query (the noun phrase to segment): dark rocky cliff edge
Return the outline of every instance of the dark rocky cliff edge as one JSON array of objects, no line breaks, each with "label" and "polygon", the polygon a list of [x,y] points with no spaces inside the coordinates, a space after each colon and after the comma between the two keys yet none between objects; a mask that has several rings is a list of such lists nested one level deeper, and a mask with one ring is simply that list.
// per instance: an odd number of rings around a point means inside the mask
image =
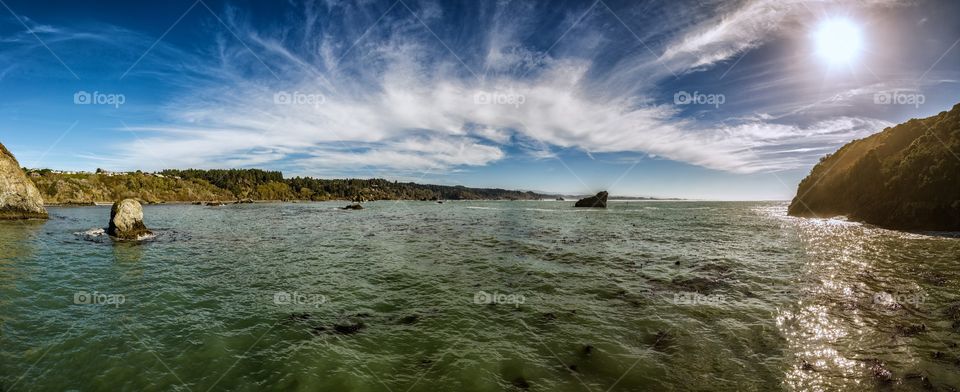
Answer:
[{"label": "dark rocky cliff edge", "polygon": [[0,143],[0,220],[23,219],[44,219],[48,217],[41,194],[30,179],[25,175],[15,157]]},{"label": "dark rocky cliff edge", "polygon": [[789,206],[788,215],[804,217],[822,217],[845,216],[849,219],[892,229],[928,231],[960,231],[960,136],[960,103],[949,110],[925,119],[913,119],[865,138],[850,142],[834,153],[823,158],[800,184],[796,196]]}]

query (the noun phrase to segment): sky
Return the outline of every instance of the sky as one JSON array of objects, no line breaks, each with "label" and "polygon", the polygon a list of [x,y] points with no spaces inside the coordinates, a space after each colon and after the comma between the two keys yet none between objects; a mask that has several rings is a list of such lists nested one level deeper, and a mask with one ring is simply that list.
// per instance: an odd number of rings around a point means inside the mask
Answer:
[{"label": "sky", "polygon": [[369,178],[579,194],[608,190],[615,195],[724,200],[780,200],[792,198],[799,182],[819,159],[845,144],[911,118],[931,116],[960,103],[960,1],[829,0],[619,1],[436,1],[398,0],[236,1],[198,0],[153,2],[0,0],[0,139],[26,167],[68,170],[159,170],[169,168],[258,168],[282,171],[286,177]]}]

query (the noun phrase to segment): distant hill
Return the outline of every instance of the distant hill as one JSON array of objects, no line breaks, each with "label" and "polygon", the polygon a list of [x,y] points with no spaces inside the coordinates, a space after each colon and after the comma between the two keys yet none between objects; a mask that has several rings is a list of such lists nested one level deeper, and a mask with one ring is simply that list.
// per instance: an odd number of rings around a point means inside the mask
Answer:
[{"label": "distant hill", "polygon": [[282,173],[255,169],[207,170],[168,170],[158,173],[62,173],[44,169],[40,170],[28,170],[29,176],[37,186],[47,204],[86,204],[111,202],[125,198],[135,198],[149,203],[174,202],[252,200],[310,200],[314,201],[335,200],[431,200],[435,199],[464,200],[497,199],[502,200],[531,200],[556,197],[551,195],[511,190],[405,183],[380,179],[317,179],[305,177],[284,178]]},{"label": "distant hill", "polygon": [[797,195],[789,206],[789,215],[807,217],[827,217],[843,215],[850,219],[869,223],[888,228],[906,230],[933,230],[960,231],[960,132],[960,103],[950,110],[925,119],[913,119],[863,139],[852,141],[834,153],[823,158],[800,184]]}]

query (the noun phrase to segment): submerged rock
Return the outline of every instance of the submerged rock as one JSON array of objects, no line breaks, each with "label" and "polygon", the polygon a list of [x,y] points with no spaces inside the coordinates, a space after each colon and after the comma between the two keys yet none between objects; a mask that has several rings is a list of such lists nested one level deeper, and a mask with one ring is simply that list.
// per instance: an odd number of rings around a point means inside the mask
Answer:
[{"label": "submerged rock", "polygon": [[333,329],[336,333],[345,335],[349,335],[354,334],[365,328],[365,324],[362,322],[348,322],[350,323],[339,324],[335,324]]},{"label": "submerged rock", "polygon": [[128,239],[135,240],[146,235],[153,234],[146,227],[143,222],[143,210],[141,205],[138,201],[131,199],[125,199],[114,204],[111,210],[111,215],[109,225],[107,232],[110,236],[122,239]]},{"label": "submerged rock", "polygon": [[308,313],[291,313],[286,319],[286,321],[293,322],[303,322],[307,321],[311,319],[312,315]]},{"label": "submerged rock", "polygon": [[654,350],[663,352],[674,345],[675,341],[675,336],[671,332],[667,331],[658,331],[655,335],[651,337],[649,343]]},{"label": "submerged rock", "polygon": [[581,350],[582,355],[585,356],[591,356],[594,350],[594,346],[588,344],[584,346]]},{"label": "submerged rock", "polygon": [[0,220],[23,219],[46,219],[48,215],[44,207],[42,196],[34,184],[23,172],[17,159],[0,143]]},{"label": "submerged rock", "polygon": [[415,324],[420,321],[420,316],[417,314],[412,314],[414,315],[409,315],[402,318],[398,320],[399,323],[405,325],[410,325]]},{"label": "submerged rock", "polygon": [[608,194],[605,190],[593,196],[581,199],[576,202],[575,207],[586,207],[607,208],[607,202]]},{"label": "submerged rock", "polygon": [[725,282],[719,279],[713,279],[701,277],[682,278],[676,277],[671,282],[672,285],[678,289],[689,292],[694,292],[704,294],[709,294],[717,290],[724,288],[728,286]]},{"label": "submerged rock", "polygon": [[352,204],[347,206],[342,208],[342,209],[347,210],[361,210],[365,208],[362,205],[358,204]]},{"label": "submerged rock", "polygon": [[926,332],[927,328],[926,325],[921,323],[922,324],[902,324],[895,327],[895,336],[911,337],[917,335],[921,333]]},{"label": "submerged rock", "polygon": [[511,384],[515,387],[524,390],[526,390],[530,388],[530,386],[529,382],[522,377],[517,377],[511,381]]}]

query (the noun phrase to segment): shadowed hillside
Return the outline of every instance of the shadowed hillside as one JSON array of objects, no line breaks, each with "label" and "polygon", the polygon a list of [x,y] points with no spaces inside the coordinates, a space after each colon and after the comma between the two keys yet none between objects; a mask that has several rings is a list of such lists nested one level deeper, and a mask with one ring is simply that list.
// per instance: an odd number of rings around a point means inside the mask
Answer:
[{"label": "shadowed hillside", "polygon": [[908,230],[960,230],[960,155],[960,103],[951,110],[925,119],[913,119],[870,136],[847,144],[836,152],[823,158],[800,184],[797,195],[789,206],[789,215],[808,217],[826,217],[844,215],[851,219],[865,222],[888,228]]}]

